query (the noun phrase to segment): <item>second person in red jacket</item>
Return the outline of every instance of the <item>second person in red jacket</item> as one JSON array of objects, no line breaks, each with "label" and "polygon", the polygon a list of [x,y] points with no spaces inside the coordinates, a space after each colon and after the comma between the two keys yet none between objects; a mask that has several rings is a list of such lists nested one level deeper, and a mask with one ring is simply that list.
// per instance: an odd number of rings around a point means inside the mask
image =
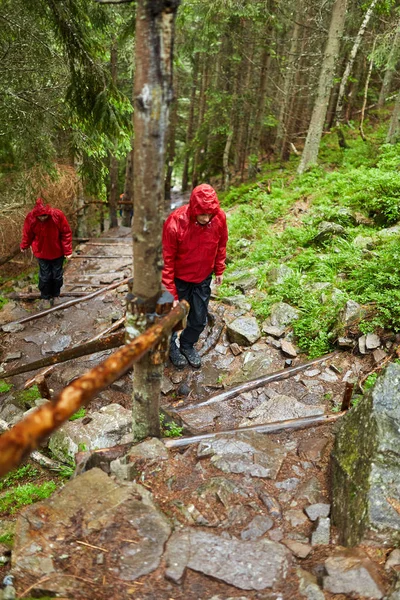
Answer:
[{"label": "second person in red jacket", "polygon": [[184,299],[189,302],[190,308],[186,327],[180,337],[180,348],[176,343],[176,333],[171,337],[170,358],[175,367],[182,369],[189,363],[193,368],[201,367],[201,359],[194,346],[207,323],[208,305],[211,293],[211,279],[214,272],[218,286],[221,282],[225,268],[226,248],[228,234],[225,213],[221,210],[216,192],[209,184],[202,184],[193,189],[189,204],[176,209],[166,220],[163,230],[163,251],[164,265],[162,281],[167,290],[173,294],[175,301]]},{"label": "second person in red jacket", "polygon": [[44,204],[42,199],[38,198],[34,207],[26,216],[23,228],[22,240],[20,246],[22,253],[32,245],[32,251],[39,263],[39,288],[42,299],[49,300],[51,307],[54,303],[54,298],[60,296],[60,290],[63,284],[63,267],[64,257],[70,258],[72,251],[72,231],[65,215],[61,210]]}]

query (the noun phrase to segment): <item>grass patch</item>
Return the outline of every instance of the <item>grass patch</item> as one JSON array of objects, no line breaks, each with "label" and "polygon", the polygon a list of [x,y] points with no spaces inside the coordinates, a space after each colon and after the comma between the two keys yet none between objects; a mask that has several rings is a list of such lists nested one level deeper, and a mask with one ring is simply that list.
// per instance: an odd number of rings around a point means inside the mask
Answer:
[{"label": "grass patch", "polygon": [[32,466],[28,464],[23,466],[1,478],[0,479],[0,491],[8,488],[13,486],[22,479],[32,479],[36,478],[39,474],[39,470]]},{"label": "grass patch", "polygon": [[82,407],[72,415],[69,419],[69,421],[72,421],[80,419],[85,417],[86,415],[86,409],[83,407]]},{"label": "grass patch", "polygon": [[13,514],[23,507],[47,498],[55,491],[57,487],[55,482],[51,481],[47,481],[39,485],[28,483],[17,487],[4,493],[0,498],[0,513]]},{"label": "grass patch", "polygon": [[0,393],[6,393],[11,390],[12,386],[13,388],[12,384],[8,384],[6,381],[2,380],[0,380]]}]

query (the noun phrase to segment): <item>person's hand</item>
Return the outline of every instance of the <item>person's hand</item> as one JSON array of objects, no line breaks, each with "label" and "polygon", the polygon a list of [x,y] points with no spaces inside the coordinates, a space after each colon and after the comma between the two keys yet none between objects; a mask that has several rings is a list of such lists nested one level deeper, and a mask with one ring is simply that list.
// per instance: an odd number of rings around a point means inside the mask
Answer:
[{"label": "person's hand", "polygon": [[20,248],[21,253],[26,253],[27,249],[25,247],[24,249]]},{"label": "person's hand", "polygon": [[68,262],[72,257],[72,254],[68,255],[66,255],[65,258]]},{"label": "person's hand", "polygon": [[178,301],[177,299],[173,301],[172,308],[175,308],[179,303],[179,299]]},{"label": "person's hand", "polygon": [[215,278],[215,282],[218,286],[222,284],[223,279],[223,275],[217,275]]}]

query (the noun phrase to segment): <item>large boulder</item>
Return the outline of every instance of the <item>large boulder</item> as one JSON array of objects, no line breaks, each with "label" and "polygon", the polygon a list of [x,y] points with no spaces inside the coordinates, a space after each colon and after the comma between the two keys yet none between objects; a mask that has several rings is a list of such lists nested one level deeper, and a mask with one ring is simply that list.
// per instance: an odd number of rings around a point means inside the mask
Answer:
[{"label": "large boulder", "polygon": [[231,343],[236,343],[240,345],[249,346],[256,342],[261,337],[261,333],[257,321],[254,317],[240,317],[227,324],[227,333]]},{"label": "large boulder", "polygon": [[333,467],[333,521],[339,530],[341,543],[348,546],[357,545],[363,540],[373,539],[386,544],[398,544],[400,539],[400,404],[398,400],[400,395],[400,364],[391,364],[377,382],[374,388],[367,393],[362,401],[343,418],[336,439],[332,455]]}]

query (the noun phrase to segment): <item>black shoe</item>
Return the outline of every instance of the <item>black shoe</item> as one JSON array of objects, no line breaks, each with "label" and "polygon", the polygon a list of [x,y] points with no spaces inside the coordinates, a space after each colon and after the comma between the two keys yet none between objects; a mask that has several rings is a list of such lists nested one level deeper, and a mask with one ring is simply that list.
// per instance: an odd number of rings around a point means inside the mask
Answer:
[{"label": "black shoe", "polygon": [[172,363],[177,369],[181,370],[185,368],[187,366],[188,362],[174,342],[170,344],[170,348],[169,357]]},{"label": "black shoe", "polygon": [[181,348],[180,351],[184,356],[192,367],[197,369],[201,367],[201,359],[197,351],[194,347],[190,348]]}]

